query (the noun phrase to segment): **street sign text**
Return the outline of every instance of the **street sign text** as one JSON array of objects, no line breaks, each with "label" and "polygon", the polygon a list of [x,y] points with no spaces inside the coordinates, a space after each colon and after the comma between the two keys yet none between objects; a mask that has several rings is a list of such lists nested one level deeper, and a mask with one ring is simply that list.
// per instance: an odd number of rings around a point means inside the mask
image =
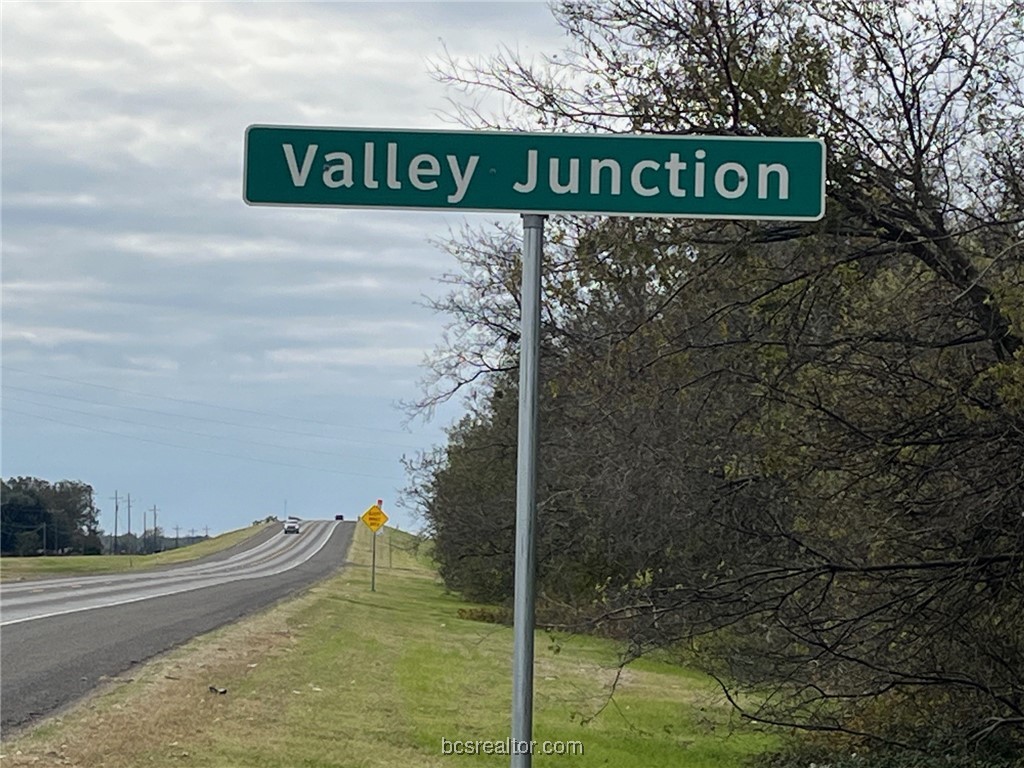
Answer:
[{"label": "street sign text", "polygon": [[364,512],[360,519],[375,533],[386,524],[389,518],[385,512],[377,505],[373,505]]},{"label": "street sign text", "polygon": [[243,198],[252,205],[355,207],[666,216],[704,218],[814,220],[824,215],[824,143],[812,138],[771,138],[427,131],[251,126],[247,131]]}]

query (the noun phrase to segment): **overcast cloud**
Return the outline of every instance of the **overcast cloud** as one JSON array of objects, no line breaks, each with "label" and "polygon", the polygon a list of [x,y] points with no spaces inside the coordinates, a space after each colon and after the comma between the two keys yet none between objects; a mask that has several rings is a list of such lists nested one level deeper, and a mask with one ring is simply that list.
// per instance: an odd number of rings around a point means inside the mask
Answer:
[{"label": "overcast cloud", "polygon": [[[94,486],[105,530],[113,528],[113,494],[132,494],[134,531],[143,510],[158,506],[161,527],[221,532],[284,511],[310,517],[358,514],[380,497],[402,528],[415,523],[393,504],[405,482],[399,458],[442,442],[442,427],[458,415],[452,406],[431,423],[406,425],[396,402],[417,398],[423,359],[440,339],[445,319],[422,307],[423,297],[441,293],[436,278],[457,265],[429,242],[462,225],[465,218],[434,213],[249,208],[240,199],[244,130],[250,123],[449,129],[445,89],[427,71],[445,46],[458,57],[477,57],[510,45],[529,56],[558,51],[564,38],[542,3],[8,3],[2,15],[3,474],[81,480]],[[471,214],[477,225],[501,217]]]}]

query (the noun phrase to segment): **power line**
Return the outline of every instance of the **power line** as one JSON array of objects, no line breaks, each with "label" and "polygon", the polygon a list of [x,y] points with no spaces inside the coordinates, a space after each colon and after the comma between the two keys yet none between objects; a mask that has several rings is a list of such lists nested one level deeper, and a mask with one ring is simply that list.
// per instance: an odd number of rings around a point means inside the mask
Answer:
[{"label": "power line", "polygon": [[[6,396],[5,400],[13,401],[30,404],[49,409],[91,417],[103,418],[108,421],[115,421],[135,426],[140,426],[177,432],[205,438],[226,440],[244,443],[250,445],[257,445],[291,451],[301,451],[326,455],[336,458],[351,458],[351,456],[344,456],[336,451],[329,451],[312,448],[290,446],[249,439],[218,435],[190,430],[175,426],[162,425],[110,416],[100,416],[94,413],[40,402],[33,400],[17,397]],[[391,464],[391,460],[360,456],[356,461],[364,461]],[[106,405],[101,403],[92,403],[96,405]],[[165,414],[170,416],[174,414]]]},{"label": "power line", "polygon": [[0,368],[29,375],[120,392],[133,395],[219,409],[272,417],[349,429],[353,429],[377,433],[384,432],[407,435],[406,431],[375,427],[368,427],[324,422],[320,420],[221,405],[201,401],[178,398],[162,395],[157,395],[74,379],[25,370],[5,364],[0,364]]},{"label": "power line", "polygon": [[9,408],[4,404],[3,410],[13,414],[29,417],[85,430],[154,444],[194,452],[198,452],[240,460],[320,472],[349,477],[363,477],[394,482],[402,482],[401,478],[363,473],[347,472],[321,467],[294,464],[229,453],[202,448],[182,445],[103,429],[74,423]]},{"label": "power line", "polygon": [[21,523],[13,521],[4,521],[3,526],[5,528],[15,528],[24,531],[38,531],[41,526],[45,525],[45,522],[33,523]]},{"label": "power line", "polygon": [[[311,433],[261,425],[244,424],[207,417],[194,416],[189,414],[175,413],[131,405],[105,403],[78,397],[50,392],[4,383],[3,388],[17,391],[75,401],[107,408],[122,408],[177,418],[184,418],[197,421],[219,424],[249,429],[256,429],[305,437],[362,444],[397,447],[418,448],[411,444],[374,441]],[[59,407],[32,401],[19,400],[23,402],[30,402],[48,407]]]}]

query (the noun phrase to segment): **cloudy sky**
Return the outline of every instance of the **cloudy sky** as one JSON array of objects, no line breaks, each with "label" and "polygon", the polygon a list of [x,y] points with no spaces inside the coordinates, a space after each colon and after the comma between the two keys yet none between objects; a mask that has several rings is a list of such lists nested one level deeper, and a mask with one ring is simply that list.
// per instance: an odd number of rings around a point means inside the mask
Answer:
[{"label": "cloudy sky", "polygon": [[406,481],[399,459],[443,442],[443,428],[459,414],[455,405],[412,423],[396,404],[421,395],[422,361],[440,340],[446,319],[425,308],[423,298],[442,294],[437,278],[457,265],[431,242],[454,228],[500,220],[500,215],[250,207],[242,202],[243,137],[248,124],[452,129],[448,91],[428,73],[446,47],[456,57],[474,59],[508,45],[528,58],[559,51],[565,39],[543,3],[111,3],[4,2],[2,13],[2,475],[81,480],[93,485],[104,530],[113,529],[114,495],[132,494],[132,531],[155,504],[164,530],[224,532],[270,514],[315,517],[358,514],[379,498],[404,530],[418,523],[395,503]]}]

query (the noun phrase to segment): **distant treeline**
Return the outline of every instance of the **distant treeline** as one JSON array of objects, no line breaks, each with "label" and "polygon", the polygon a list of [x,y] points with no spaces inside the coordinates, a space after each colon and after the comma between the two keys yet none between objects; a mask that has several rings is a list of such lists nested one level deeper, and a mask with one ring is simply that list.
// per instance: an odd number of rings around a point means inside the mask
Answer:
[{"label": "distant treeline", "polygon": [[103,554],[113,554],[146,555],[187,546],[209,539],[208,535],[194,534],[165,535],[163,528],[158,527],[155,532],[152,528],[148,528],[144,533],[121,533],[115,538],[111,533],[100,530],[100,536]]},{"label": "distant treeline", "polygon": [[64,480],[54,483],[32,477],[15,477],[2,481],[2,500],[0,512],[0,552],[5,555],[31,555],[47,553],[99,554],[103,551],[98,524],[99,511],[94,503],[92,486],[79,481]]}]

